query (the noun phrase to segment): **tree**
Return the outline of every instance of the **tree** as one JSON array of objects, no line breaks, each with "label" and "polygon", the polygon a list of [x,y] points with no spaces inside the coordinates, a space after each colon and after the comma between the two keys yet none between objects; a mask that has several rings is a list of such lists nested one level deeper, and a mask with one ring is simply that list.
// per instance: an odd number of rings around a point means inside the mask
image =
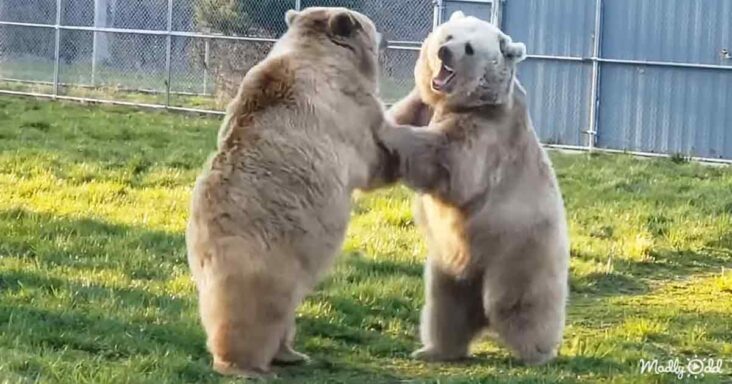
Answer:
[{"label": "tree", "polygon": [[[273,38],[278,38],[286,31],[285,14],[288,10],[295,8],[295,0],[199,0],[195,7],[195,25],[198,32],[239,36]],[[272,44],[268,42],[238,41],[212,39],[209,41],[210,59],[206,64],[213,75],[216,86],[215,92],[219,105],[224,106],[236,92],[243,77],[250,68],[265,57]],[[361,11],[368,0],[301,0],[302,8],[317,6],[339,6]],[[204,48],[202,42],[195,51],[193,60],[200,62]]]},{"label": "tree", "polygon": [[284,13],[293,7],[294,2],[279,0],[201,0],[196,7],[196,20],[197,28],[201,31],[240,36],[277,37],[287,29],[284,20]]},{"label": "tree", "polygon": [[[225,34],[229,35],[267,37],[276,38],[286,31],[284,16],[287,10],[295,8],[295,0],[201,0],[196,6],[196,20],[199,30]],[[356,10],[362,10],[367,0],[302,0],[301,4],[302,8],[317,6],[335,6],[344,7]]]}]

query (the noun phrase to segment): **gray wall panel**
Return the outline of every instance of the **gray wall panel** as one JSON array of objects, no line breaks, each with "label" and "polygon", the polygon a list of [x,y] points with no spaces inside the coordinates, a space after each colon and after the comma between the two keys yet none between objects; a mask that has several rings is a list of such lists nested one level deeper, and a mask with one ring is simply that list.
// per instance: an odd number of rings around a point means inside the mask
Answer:
[{"label": "gray wall panel", "polygon": [[582,132],[588,130],[591,68],[590,63],[552,61],[546,60],[530,59],[520,64],[518,76],[529,97],[529,105],[537,132],[542,142],[554,144],[577,145],[584,145],[586,140]]},{"label": "gray wall panel", "polygon": [[606,0],[604,7],[604,30],[602,51],[605,58],[724,65],[732,65],[732,60],[723,58],[720,53],[723,48],[732,51],[732,0]]},{"label": "gray wall panel", "polygon": [[603,66],[598,147],[605,148],[671,154],[675,153],[712,158],[732,158],[732,71],[610,64]]},{"label": "gray wall panel", "polygon": [[[544,143],[584,146],[587,142],[584,132],[589,128],[589,113],[591,94],[591,63],[538,59],[530,59],[520,65],[519,78],[529,94],[530,106],[537,132]],[[525,42],[529,55],[583,57],[590,56],[592,51],[595,7],[595,1],[585,0],[507,0],[503,5],[502,29],[516,41]]]},{"label": "gray wall panel", "polygon": [[594,27],[595,1],[591,0],[507,0],[503,6],[503,20],[502,27],[514,40],[526,43],[530,54],[543,55],[554,55],[584,57],[590,56],[592,51],[592,35]]}]

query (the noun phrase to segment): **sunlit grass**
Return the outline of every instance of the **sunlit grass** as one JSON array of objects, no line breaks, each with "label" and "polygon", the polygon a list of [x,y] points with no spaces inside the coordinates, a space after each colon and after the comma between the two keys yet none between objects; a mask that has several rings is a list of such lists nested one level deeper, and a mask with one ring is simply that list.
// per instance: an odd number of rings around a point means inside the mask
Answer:
[{"label": "sunlit grass", "polygon": [[[409,354],[417,345],[418,311],[423,301],[421,273],[425,247],[411,217],[411,192],[400,187],[354,197],[356,202],[343,254],[334,271],[300,308],[298,346],[315,358],[310,365],[278,370],[283,383],[639,383],[680,382],[672,376],[640,375],[638,359],[662,359],[707,356],[727,359],[724,376],[702,376],[693,382],[719,383],[732,380],[732,169],[665,160],[641,160],[625,156],[552,154],[554,159],[566,202],[572,240],[571,289],[568,324],[560,359],[546,367],[523,367],[498,345],[486,340],[475,347],[477,358],[466,363],[427,365],[410,360]],[[76,105],[0,96],[0,382],[128,383],[237,382],[212,374],[196,312],[194,290],[189,277],[183,237],[190,186],[214,145],[219,119],[121,108]]]}]

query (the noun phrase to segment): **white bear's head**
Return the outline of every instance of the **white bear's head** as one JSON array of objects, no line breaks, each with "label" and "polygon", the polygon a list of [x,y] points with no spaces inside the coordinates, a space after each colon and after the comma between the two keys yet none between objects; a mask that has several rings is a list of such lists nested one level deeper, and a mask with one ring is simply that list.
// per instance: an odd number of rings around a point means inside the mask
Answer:
[{"label": "white bear's head", "polygon": [[514,43],[511,38],[492,24],[474,17],[465,16],[462,12],[456,12],[451,16],[450,20],[439,27],[424,42],[415,71],[416,81],[423,99],[433,106],[443,101],[449,105],[459,107],[471,107],[483,105],[497,105],[505,103],[510,99],[514,84],[516,65],[526,58],[526,46],[522,43]]}]

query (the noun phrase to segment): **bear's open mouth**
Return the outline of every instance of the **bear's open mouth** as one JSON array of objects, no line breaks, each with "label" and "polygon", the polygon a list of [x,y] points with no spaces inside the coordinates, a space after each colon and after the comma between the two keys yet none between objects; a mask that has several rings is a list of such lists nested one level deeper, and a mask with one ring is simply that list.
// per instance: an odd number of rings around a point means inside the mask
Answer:
[{"label": "bear's open mouth", "polygon": [[442,63],[441,68],[437,76],[433,78],[432,83],[432,88],[436,91],[443,91],[455,77],[455,71],[450,67]]}]

